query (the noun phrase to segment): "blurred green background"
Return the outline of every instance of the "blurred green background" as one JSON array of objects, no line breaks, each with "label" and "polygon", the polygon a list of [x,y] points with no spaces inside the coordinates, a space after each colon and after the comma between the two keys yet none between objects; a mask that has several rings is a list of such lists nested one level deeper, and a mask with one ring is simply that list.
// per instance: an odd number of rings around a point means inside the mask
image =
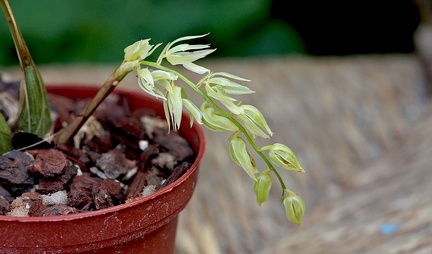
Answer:
[{"label": "blurred green background", "polygon": [[[218,49],[211,57],[239,56],[304,53],[304,48],[300,38],[290,25],[270,17],[271,0],[161,0],[128,0],[124,1],[112,0],[77,0],[71,1],[59,0],[55,1],[49,0],[14,0],[10,2],[16,18],[36,63],[63,62],[112,62],[116,63],[122,60],[124,47],[140,39],[151,38],[154,45],[160,42],[165,43],[182,36],[210,33],[202,42],[211,43],[212,47]],[[0,65],[10,65],[17,64],[13,44],[5,21],[0,21]]]},{"label": "blurred green background", "polygon": [[[218,50],[209,57],[237,57],[291,54],[328,55],[368,54],[373,53],[410,53],[416,51],[412,36],[421,20],[419,6],[426,6],[430,13],[431,5],[422,4],[423,0],[368,0],[358,1],[334,0],[198,0],[70,0],[11,0],[10,3],[36,63],[94,62],[117,63],[123,58],[123,48],[140,39],[151,38],[153,44],[166,43],[182,36],[211,33],[199,43],[209,43]],[[17,65],[15,50],[5,20],[0,18],[0,66]]]}]

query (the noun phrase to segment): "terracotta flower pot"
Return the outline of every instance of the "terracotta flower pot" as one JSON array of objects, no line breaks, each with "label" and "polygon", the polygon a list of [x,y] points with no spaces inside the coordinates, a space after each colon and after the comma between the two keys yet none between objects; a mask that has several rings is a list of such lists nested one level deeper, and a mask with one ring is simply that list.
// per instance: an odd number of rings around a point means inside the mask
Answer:
[{"label": "terracotta flower pot", "polygon": [[[175,182],[147,197],[128,203],[101,210],[77,214],[46,217],[22,217],[0,216],[0,253],[129,253],[174,253],[174,247],[178,216],[190,199],[197,183],[199,163],[204,153],[205,147],[204,133],[198,124],[189,129],[189,117],[185,114],[180,134],[189,142],[197,156],[195,161],[187,172]],[[143,107],[152,109],[163,115],[162,102],[136,91],[128,91],[117,89],[116,92],[124,95],[128,98],[131,108]],[[93,96],[98,88],[82,86],[68,85],[66,86],[52,86],[48,89],[50,93],[64,95],[73,98],[87,98]]]}]

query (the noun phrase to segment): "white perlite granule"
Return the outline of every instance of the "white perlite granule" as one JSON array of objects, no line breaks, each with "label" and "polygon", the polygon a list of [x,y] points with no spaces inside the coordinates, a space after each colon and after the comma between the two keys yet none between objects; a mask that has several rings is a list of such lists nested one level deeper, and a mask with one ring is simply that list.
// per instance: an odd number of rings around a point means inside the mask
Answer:
[{"label": "white perlite granule", "polygon": [[139,148],[143,151],[148,148],[149,144],[150,143],[146,140],[140,140],[139,143]]},{"label": "white perlite granule", "polygon": [[50,205],[63,204],[67,204],[68,202],[67,192],[64,189],[63,191],[59,191],[54,193],[45,195],[41,195],[42,197],[42,201],[43,205]]},{"label": "white perlite granule", "polygon": [[148,196],[152,194],[156,191],[156,186],[154,185],[149,185],[145,186],[142,192],[142,194],[144,197]]}]

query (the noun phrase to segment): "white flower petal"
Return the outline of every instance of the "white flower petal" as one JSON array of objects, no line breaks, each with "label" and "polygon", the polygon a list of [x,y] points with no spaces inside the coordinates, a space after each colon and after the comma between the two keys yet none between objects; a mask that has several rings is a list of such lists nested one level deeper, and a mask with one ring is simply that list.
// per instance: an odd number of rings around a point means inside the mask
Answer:
[{"label": "white flower petal", "polygon": [[254,93],[254,91],[249,88],[249,87],[241,85],[229,79],[222,77],[213,77],[208,80],[209,83],[214,84],[221,86],[226,93],[229,94],[239,95],[246,94]]},{"label": "white flower petal", "polygon": [[168,54],[173,54],[179,52],[191,51],[203,49],[211,47],[209,46],[211,45],[201,44],[194,45],[186,44],[179,44],[172,48],[171,47],[168,51],[167,50]]},{"label": "white flower petal", "polygon": [[159,70],[154,70],[156,71],[152,71],[151,74],[153,78],[154,81],[165,80],[176,80],[179,78],[176,75],[170,72]]},{"label": "white flower petal", "polygon": [[142,68],[144,69],[140,69],[137,74],[138,74],[138,77],[144,81],[152,86],[154,86],[154,81],[151,73],[148,68]]},{"label": "white flower petal", "polygon": [[222,102],[223,101],[236,101],[236,99],[225,95],[222,88],[221,87],[213,86],[207,83],[205,86],[205,89],[207,93],[210,97],[214,98]]},{"label": "white flower petal", "polygon": [[191,40],[199,38],[201,38],[208,35],[210,33],[205,33],[207,34],[192,36],[185,36],[177,39],[172,42],[172,44],[174,44],[181,41]]},{"label": "white flower petal", "polygon": [[182,102],[181,91],[181,87],[177,86],[173,86],[172,101],[172,106],[173,106],[172,110],[174,122],[175,130],[177,130],[179,129],[182,117]]},{"label": "white flower petal", "polygon": [[210,70],[201,66],[197,65],[193,63],[186,63],[182,64],[184,68],[185,68],[195,73],[200,74],[209,73],[210,71]]},{"label": "white flower petal", "polygon": [[197,60],[205,57],[216,50],[217,49],[210,49],[206,50],[201,50],[189,52],[178,52],[174,54],[168,54],[166,55],[166,59],[173,65],[182,64],[190,62],[193,62]]},{"label": "white flower petal", "polygon": [[193,121],[196,120],[198,124],[202,124],[202,115],[200,110],[199,109],[191,100],[187,99],[182,99],[183,104],[186,109],[190,112],[190,117],[191,121],[190,122],[190,126],[194,125],[193,124]]},{"label": "white flower petal", "polygon": [[233,79],[241,81],[249,82],[250,80],[240,77],[236,75],[224,72],[216,72],[214,73],[213,73],[212,77],[218,76],[227,77],[225,78]]}]

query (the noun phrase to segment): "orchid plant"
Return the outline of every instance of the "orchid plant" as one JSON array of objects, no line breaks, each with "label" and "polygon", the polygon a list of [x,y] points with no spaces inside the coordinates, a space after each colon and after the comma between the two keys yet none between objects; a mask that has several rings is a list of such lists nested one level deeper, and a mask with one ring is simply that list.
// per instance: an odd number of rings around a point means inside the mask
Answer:
[{"label": "orchid plant", "polygon": [[[0,4],[7,18],[19,57],[23,76],[20,93],[21,110],[16,123],[16,128],[42,136],[58,144],[68,143],[77,133],[103,100],[115,89],[125,76],[132,72],[136,73],[139,87],[148,94],[162,100],[166,119],[169,127],[175,131],[179,128],[182,118],[183,109],[187,110],[191,117],[191,124],[198,123],[213,131],[231,133],[228,142],[229,153],[233,162],[242,168],[252,181],[257,203],[260,205],[267,200],[275,177],[282,188],[281,203],[284,207],[288,220],[300,224],[305,211],[305,206],[301,197],[287,187],[280,173],[280,169],[299,172],[304,172],[292,150],[285,145],[277,143],[259,147],[256,141],[257,137],[269,139],[273,134],[262,113],[256,107],[238,102],[235,96],[255,93],[251,89],[241,83],[250,81],[246,79],[226,72],[214,72],[194,62],[216,51],[206,44],[189,44],[187,42],[207,35],[203,35],[182,37],[167,44],[160,53],[156,61],[151,61],[147,58],[153,54],[162,44],[150,45],[150,39],[140,40],[125,48],[123,61],[102,86],[82,115],[78,116],[67,126],[59,132],[54,134],[49,134],[47,126],[51,124],[49,117],[47,97],[43,81],[33,62],[16,23],[7,0],[0,0]],[[3,149],[9,149],[10,136],[12,132],[0,114],[0,143],[5,144]],[[198,82],[193,82],[183,74],[173,68],[179,64],[188,70],[203,76]],[[186,85],[196,93],[201,96],[202,100],[199,105],[192,101],[186,90]],[[267,167],[259,170],[250,151],[254,151],[264,162]]]}]

